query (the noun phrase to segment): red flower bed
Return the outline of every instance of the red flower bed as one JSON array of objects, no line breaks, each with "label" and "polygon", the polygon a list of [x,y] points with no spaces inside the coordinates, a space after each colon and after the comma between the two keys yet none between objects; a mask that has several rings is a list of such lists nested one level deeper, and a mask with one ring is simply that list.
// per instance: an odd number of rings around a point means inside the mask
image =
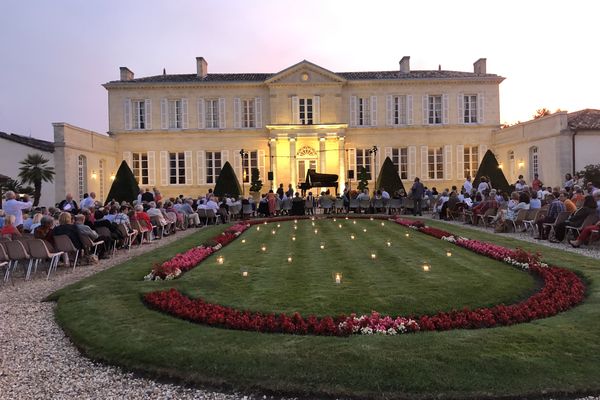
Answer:
[{"label": "red flower bed", "polygon": [[[543,288],[527,299],[517,304],[507,305],[502,304],[487,308],[457,310],[415,317],[397,317],[383,316],[376,312],[358,317],[354,314],[348,317],[344,316],[304,317],[297,313],[290,316],[283,314],[265,314],[249,311],[245,311],[206,302],[202,299],[191,299],[174,289],[149,293],[144,296],[145,303],[152,308],[194,322],[223,328],[271,333],[306,334],[317,335],[344,336],[352,334],[376,334],[391,335],[424,331],[459,329],[473,329],[506,326],[551,316],[577,305],[584,299],[585,287],[582,281],[572,271],[557,267],[549,267],[540,261],[540,254],[531,254],[521,249],[512,250],[501,246],[481,241],[455,237],[450,233],[440,229],[425,226],[421,221],[395,219],[398,224],[411,227],[434,237],[451,241],[462,247],[482,255],[520,267],[539,277],[544,283]],[[229,230],[213,239],[220,244],[227,244],[247,228],[247,225],[237,226],[236,230]],[[175,257],[172,261],[179,257],[179,263],[185,265],[192,264],[184,257],[187,253]],[[280,220],[294,219],[287,217]]]}]

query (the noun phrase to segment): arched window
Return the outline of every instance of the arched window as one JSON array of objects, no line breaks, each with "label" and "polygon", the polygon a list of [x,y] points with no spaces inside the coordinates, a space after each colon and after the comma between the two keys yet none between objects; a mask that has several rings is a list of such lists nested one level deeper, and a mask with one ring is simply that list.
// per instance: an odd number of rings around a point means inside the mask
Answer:
[{"label": "arched window", "polygon": [[78,190],[79,200],[83,199],[83,195],[87,192],[87,158],[83,155],[79,155],[78,160]]},{"label": "arched window", "polygon": [[530,169],[530,181],[533,181],[534,177],[535,174],[539,174],[540,167],[539,162],[539,150],[537,146],[532,146],[530,149],[529,153]]},{"label": "arched window", "polygon": [[99,160],[99,170],[98,174],[99,184],[99,197],[102,202],[104,201],[105,193],[105,167],[106,163],[105,160]]},{"label": "arched window", "polygon": [[508,173],[509,175],[507,179],[511,181],[515,179],[515,155],[513,150],[509,150],[507,156],[508,163],[507,168],[508,166]]}]

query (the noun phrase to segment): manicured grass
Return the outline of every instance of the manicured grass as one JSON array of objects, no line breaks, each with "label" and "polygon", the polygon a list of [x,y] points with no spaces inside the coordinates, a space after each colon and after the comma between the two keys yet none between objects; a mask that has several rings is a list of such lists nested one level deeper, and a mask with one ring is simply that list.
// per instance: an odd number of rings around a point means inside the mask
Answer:
[{"label": "manicured grass", "polygon": [[[452,248],[452,257],[446,255],[447,246],[439,240],[389,222],[381,227],[381,221],[357,220],[330,220],[299,221],[295,230],[293,221],[280,223],[280,228],[272,224],[250,229],[237,240],[210,258],[192,273],[188,273],[173,286],[193,297],[203,297],[208,301],[238,308],[264,312],[314,314],[320,316],[356,313],[365,314],[375,310],[382,313],[396,315],[434,314],[441,311],[516,302],[529,296],[538,287],[532,276],[461,248]],[[336,285],[334,281],[334,272],[342,272],[342,284]],[[240,272],[241,267],[248,269],[248,278],[243,278]],[[427,273],[422,268],[424,261],[432,267]],[[224,256],[224,265],[217,264],[217,256]],[[266,251],[261,250],[262,245],[266,245]],[[291,264],[286,260],[292,256]]]},{"label": "manicured grass", "polygon": [[[276,296],[282,296],[304,310],[320,313],[320,302],[343,312],[345,290],[358,311],[369,311],[373,304],[382,306],[379,311],[404,313],[405,302],[396,298],[397,292],[376,290],[383,285],[396,286],[387,281],[408,269],[411,263],[400,264],[400,260],[452,249],[452,262],[463,257],[458,248],[411,231],[416,242],[424,245],[414,253],[404,248],[389,254],[379,248],[377,266],[384,272],[356,275],[361,263],[356,262],[351,269],[344,263],[344,284],[338,288],[327,285],[313,288],[305,282],[297,286],[289,286],[292,280],[286,269],[295,268],[292,276],[298,279],[319,273],[316,264],[321,258],[320,249],[311,248],[304,252],[307,262],[287,266],[285,245],[260,259],[255,251],[242,257],[238,242],[220,252],[226,259],[224,266],[215,266],[213,257],[178,281],[166,282],[144,282],[140,280],[154,262],[165,259],[218,233],[222,228],[212,228],[181,240],[167,249],[160,249],[84,280],[52,295],[58,301],[57,320],[81,350],[91,358],[116,364],[131,369],[198,384],[223,385],[243,390],[265,389],[290,393],[387,398],[416,396],[447,397],[518,396],[544,392],[600,392],[600,264],[597,260],[528,244],[498,235],[481,233],[433,222],[427,222],[465,236],[491,241],[509,247],[519,246],[531,250],[542,250],[545,261],[576,270],[588,283],[588,296],[584,304],[554,317],[504,328],[423,333],[391,337],[350,336],[346,338],[252,333],[212,328],[186,322],[146,308],[139,299],[144,292],[173,287],[214,300],[227,296],[232,305],[289,310],[290,305]],[[495,298],[515,299],[531,288],[533,283],[527,275],[503,265],[489,271],[502,270],[502,277],[482,275],[485,283],[479,305]],[[231,274],[232,290],[207,283],[215,277],[210,274],[229,270]],[[334,252],[334,258],[359,257],[364,253],[357,244]],[[496,281],[510,279],[513,272],[518,284],[526,286],[512,292]],[[468,294],[461,293],[456,282],[448,281],[444,289],[468,302]],[[236,262],[248,264],[251,278],[242,284]],[[264,276],[254,267],[267,265],[278,270],[277,278]],[[468,276],[469,269],[486,268],[491,262],[485,258],[458,272]],[[368,278],[372,286],[359,291],[356,282]],[[246,298],[235,293],[240,284],[249,287]],[[432,275],[442,266],[431,256]],[[387,239],[385,230],[373,228],[374,234]],[[445,300],[447,308],[459,302],[458,298]],[[317,289],[326,294],[318,303],[315,298]],[[329,272],[322,282],[331,281],[329,265],[321,269]],[[434,300],[420,296],[427,301],[412,300],[415,305]],[[313,299],[302,304],[303,292]],[[400,238],[391,237],[393,244],[400,246]],[[365,241],[362,250],[372,246]],[[471,290],[479,290],[473,281]],[[384,273],[386,279],[376,280]],[[413,277],[423,276],[414,271]]]}]

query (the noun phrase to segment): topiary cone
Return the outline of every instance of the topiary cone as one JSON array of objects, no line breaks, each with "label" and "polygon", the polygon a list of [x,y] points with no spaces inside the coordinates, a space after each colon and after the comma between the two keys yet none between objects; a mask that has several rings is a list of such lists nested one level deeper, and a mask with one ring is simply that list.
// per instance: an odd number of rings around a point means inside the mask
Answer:
[{"label": "topiary cone", "polygon": [[110,200],[115,200],[120,203],[124,201],[131,203],[136,200],[139,193],[139,186],[131,170],[125,161],[122,161],[116,174],[106,199],[107,204]]}]

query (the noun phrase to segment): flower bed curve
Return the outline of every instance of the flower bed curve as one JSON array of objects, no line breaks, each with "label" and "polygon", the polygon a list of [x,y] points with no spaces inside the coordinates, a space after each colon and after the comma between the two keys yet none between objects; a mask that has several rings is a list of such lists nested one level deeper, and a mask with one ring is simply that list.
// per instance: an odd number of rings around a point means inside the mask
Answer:
[{"label": "flower bed curve", "polygon": [[[397,218],[391,220],[399,224],[467,249],[484,256],[507,263],[537,276],[543,281],[543,287],[527,299],[512,305],[501,304],[490,307],[456,310],[441,312],[432,315],[392,317],[373,312],[369,315],[331,316],[318,317],[312,316],[304,317],[297,313],[292,315],[280,314],[269,314],[237,309],[207,302],[200,298],[192,299],[174,289],[147,293],[143,299],[148,307],[189,321],[222,328],[270,333],[281,333],[307,335],[347,336],[353,334],[368,334],[393,335],[426,331],[442,331],[454,329],[477,329],[512,325],[552,316],[569,309],[582,302],[585,294],[585,286],[579,277],[571,271],[563,268],[548,265],[540,261],[539,254],[531,254],[521,249],[510,249],[491,243],[459,237],[440,229],[426,226],[422,221]],[[229,243],[249,226],[245,228],[224,244]],[[166,262],[174,261],[179,255]]]}]

